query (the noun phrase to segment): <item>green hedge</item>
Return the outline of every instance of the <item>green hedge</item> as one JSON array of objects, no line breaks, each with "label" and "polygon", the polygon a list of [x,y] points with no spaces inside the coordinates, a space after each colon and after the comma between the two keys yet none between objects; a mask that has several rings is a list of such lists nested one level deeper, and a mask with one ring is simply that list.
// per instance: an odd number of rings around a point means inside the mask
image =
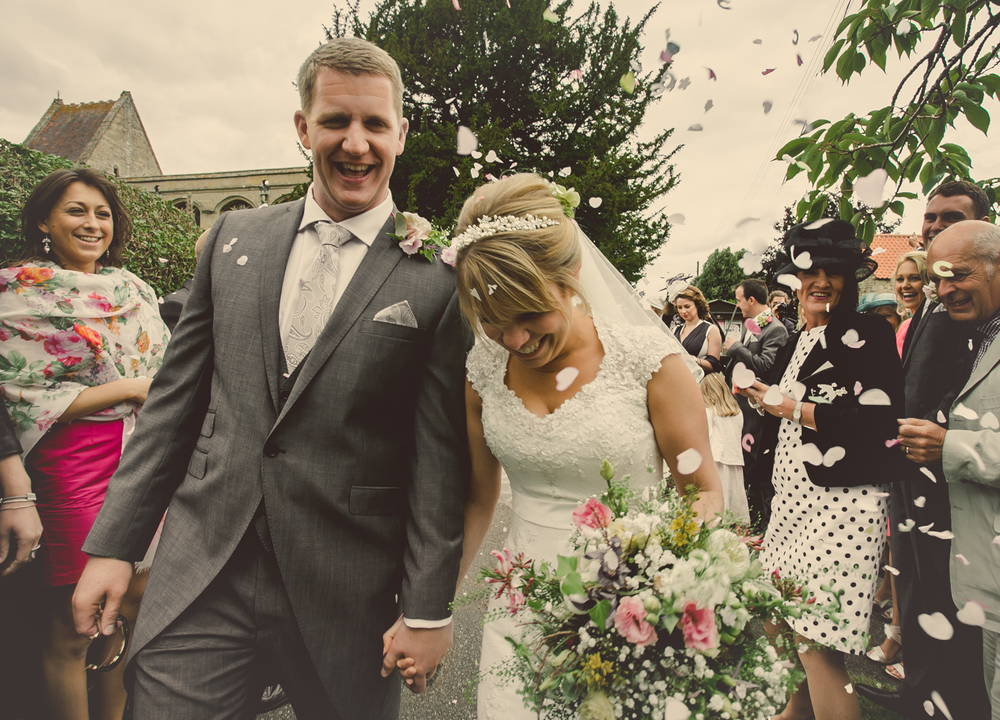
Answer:
[{"label": "green hedge", "polygon": [[[194,271],[195,261],[193,248],[200,231],[189,216],[153,195],[115,178],[108,178],[116,184],[121,199],[127,208],[133,223],[132,241],[124,250],[124,265],[151,285],[160,296],[177,289]],[[22,242],[20,231],[20,213],[24,203],[38,182],[51,172],[61,168],[71,168],[75,165],[67,159],[43,153],[0,139],[0,265],[5,266],[19,258]]]}]

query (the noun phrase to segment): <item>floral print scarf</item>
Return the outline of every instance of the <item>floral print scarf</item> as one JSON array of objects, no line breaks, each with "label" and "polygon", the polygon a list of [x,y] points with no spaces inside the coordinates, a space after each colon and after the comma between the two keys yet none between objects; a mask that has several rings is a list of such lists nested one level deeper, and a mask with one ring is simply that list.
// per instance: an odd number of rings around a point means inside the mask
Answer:
[{"label": "floral print scarf", "polygon": [[[99,266],[96,273],[71,272],[49,261],[0,270],[0,388],[25,456],[84,389],[126,378],[152,377],[160,366],[170,332],[160,318],[156,295],[146,283],[128,270]],[[137,407],[131,402],[123,402],[94,413],[87,419],[109,421],[130,417]]]}]

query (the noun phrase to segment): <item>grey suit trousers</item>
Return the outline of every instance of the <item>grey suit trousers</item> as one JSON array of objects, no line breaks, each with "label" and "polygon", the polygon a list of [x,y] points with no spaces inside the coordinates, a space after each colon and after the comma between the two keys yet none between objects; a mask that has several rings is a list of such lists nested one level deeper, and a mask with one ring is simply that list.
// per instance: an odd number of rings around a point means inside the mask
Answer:
[{"label": "grey suit trousers", "polygon": [[[134,658],[134,685],[131,692],[131,717],[136,719],[203,720],[254,718],[264,684],[278,678],[292,703],[297,719],[340,720],[310,659],[296,622],[273,553],[265,550],[252,524],[228,563],[197,600],[155,638],[144,646]],[[395,709],[389,709],[393,717],[398,716],[398,693],[395,694]],[[371,717],[383,717],[381,711]]]}]

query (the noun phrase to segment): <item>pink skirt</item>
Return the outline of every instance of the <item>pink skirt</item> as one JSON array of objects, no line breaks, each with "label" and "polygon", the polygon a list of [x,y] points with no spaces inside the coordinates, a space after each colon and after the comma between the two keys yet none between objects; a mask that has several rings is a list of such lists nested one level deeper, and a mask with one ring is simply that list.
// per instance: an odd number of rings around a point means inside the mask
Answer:
[{"label": "pink skirt", "polygon": [[58,586],[78,583],[88,556],[80,550],[103,502],[109,480],[119,464],[122,449],[123,421],[101,422],[86,420],[78,420],[55,425],[45,434],[27,456],[26,468],[37,496],[37,508],[44,528],[37,560],[42,566],[45,586]]}]

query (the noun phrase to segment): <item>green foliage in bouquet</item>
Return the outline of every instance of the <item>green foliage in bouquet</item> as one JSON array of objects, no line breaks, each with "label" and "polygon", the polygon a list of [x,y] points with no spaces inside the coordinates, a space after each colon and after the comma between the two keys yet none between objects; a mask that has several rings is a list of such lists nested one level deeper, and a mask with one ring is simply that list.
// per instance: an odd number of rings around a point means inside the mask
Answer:
[{"label": "green foliage in bouquet", "polygon": [[[482,572],[498,598],[506,596],[509,612],[518,617],[522,633],[508,638],[515,650],[515,659],[498,673],[519,683],[525,705],[546,718],[594,720],[710,717],[753,718],[777,714],[805,675],[795,663],[797,647],[786,621],[807,616],[836,618],[840,595],[832,593],[832,602],[822,606],[797,579],[765,574],[754,553],[760,537],[750,537],[747,530],[725,522],[712,527],[699,521],[693,508],[695,494],[631,489],[627,477],[616,482],[612,466],[605,460],[600,472],[608,484],[607,492],[580,505],[572,514],[576,528],[570,540],[575,553],[558,557],[556,567],[504,551],[493,551],[499,566]],[[754,617],[783,627],[772,644],[749,624]]]}]

